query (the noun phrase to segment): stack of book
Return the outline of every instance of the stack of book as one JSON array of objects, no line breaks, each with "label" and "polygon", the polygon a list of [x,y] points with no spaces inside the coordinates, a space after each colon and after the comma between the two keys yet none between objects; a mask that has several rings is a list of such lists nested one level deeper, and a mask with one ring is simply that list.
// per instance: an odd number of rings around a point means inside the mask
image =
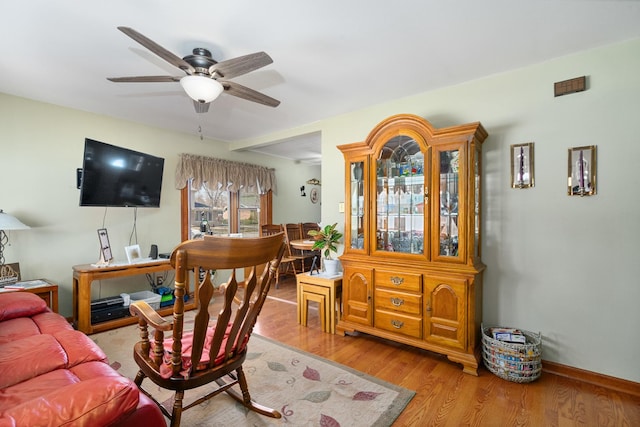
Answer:
[{"label": "stack of book", "polygon": [[17,290],[36,288],[45,286],[49,286],[49,283],[44,280],[40,279],[24,281],[19,281],[14,283],[8,284],[3,287],[6,289],[19,289]]},{"label": "stack of book", "polygon": [[501,328],[495,327],[491,329],[492,337],[497,340],[507,342],[513,343],[526,344],[526,338],[524,334],[520,330],[512,328]]}]

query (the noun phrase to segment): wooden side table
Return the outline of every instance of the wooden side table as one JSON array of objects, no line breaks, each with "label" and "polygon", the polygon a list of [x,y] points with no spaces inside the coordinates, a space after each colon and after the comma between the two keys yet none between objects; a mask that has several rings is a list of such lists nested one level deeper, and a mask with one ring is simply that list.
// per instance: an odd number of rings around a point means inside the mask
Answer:
[{"label": "wooden side table", "polygon": [[[341,310],[342,276],[328,277],[324,277],[321,275],[311,275],[308,273],[301,273],[296,275],[297,285],[297,319],[299,324],[306,325],[308,302],[309,300],[319,302],[321,313],[320,319],[322,327],[326,332],[335,333],[336,322],[340,318]],[[322,316],[322,306],[324,302],[324,316]],[[305,294],[308,294],[305,299]]]},{"label": "wooden side table", "polygon": [[45,279],[39,279],[47,283],[43,285],[35,287],[19,289],[13,289],[7,288],[3,289],[3,292],[27,292],[35,294],[42,298],[53,312],[58,313],[58,285],[51,282]]}]

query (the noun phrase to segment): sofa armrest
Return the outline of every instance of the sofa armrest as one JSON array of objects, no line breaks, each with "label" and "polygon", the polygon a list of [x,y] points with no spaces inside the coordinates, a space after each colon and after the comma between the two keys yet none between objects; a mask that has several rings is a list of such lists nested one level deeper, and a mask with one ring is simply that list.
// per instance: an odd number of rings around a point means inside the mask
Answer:
[{"label": "sofa armrest", "polygon": [[100,377],[69,385],[56,391],[5,410],[0,421],[0,426],[9,425],[13,422],[18,426],[53,425],[51,426],[68,425],[103,426],[108,425],[122,418],[123,414],[131,413],[137,408],[139,401],[139,391],[132,381],[123,377]]},{"label": "sofa armrest", "polygon": [[166,427],[166,422],[164,416],[157,405],[148,397],[142,393],[140,393],[138,406],[134,412],[124,415],[112,425],[120,427],[137,427],[141,426],[150,427]]},{"label": "sofa armrest", "polygon": [[8,320],[19,317],[29,317],[39,313],[48,311],[48,307],[43,299],[36,295],[28,292],[10,292],[0,294],[0,321]]}]

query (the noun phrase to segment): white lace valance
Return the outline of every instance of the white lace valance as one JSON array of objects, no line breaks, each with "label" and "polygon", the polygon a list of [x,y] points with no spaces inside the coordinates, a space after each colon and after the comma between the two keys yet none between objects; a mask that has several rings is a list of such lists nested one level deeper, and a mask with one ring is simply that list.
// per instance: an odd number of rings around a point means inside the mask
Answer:
[{"label": "white lace valance", "polygon": [[210,183],[220,183],[231,191],[238,191],[241,187],[249,188],[257,185],[259,193],[265,193],[270,190],[277,192],[275,169],[244,163],[183,153],[180,157],[175,174],[177,189],[184,189],[189,179],[193,179],[194,188],[198,188],[205,182]]}]

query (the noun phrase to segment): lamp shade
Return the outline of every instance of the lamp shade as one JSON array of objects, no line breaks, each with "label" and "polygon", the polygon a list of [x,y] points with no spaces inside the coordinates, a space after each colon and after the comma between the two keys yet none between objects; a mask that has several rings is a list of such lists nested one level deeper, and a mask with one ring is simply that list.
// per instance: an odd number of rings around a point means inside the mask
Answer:
[{"label": "lamp shade", "polygon": [[216,99],[224,89],[222,85],[219,82],[212,78],[196,75],[188,75],[180,79],[180,83],[190,98],[200,103],[209,103]]},{"label": "lamp shade", "polygon": [[12,230],[29,229],[30,227],[24,224],[16,218],[6,213],[0,208],[0,230]]}]

